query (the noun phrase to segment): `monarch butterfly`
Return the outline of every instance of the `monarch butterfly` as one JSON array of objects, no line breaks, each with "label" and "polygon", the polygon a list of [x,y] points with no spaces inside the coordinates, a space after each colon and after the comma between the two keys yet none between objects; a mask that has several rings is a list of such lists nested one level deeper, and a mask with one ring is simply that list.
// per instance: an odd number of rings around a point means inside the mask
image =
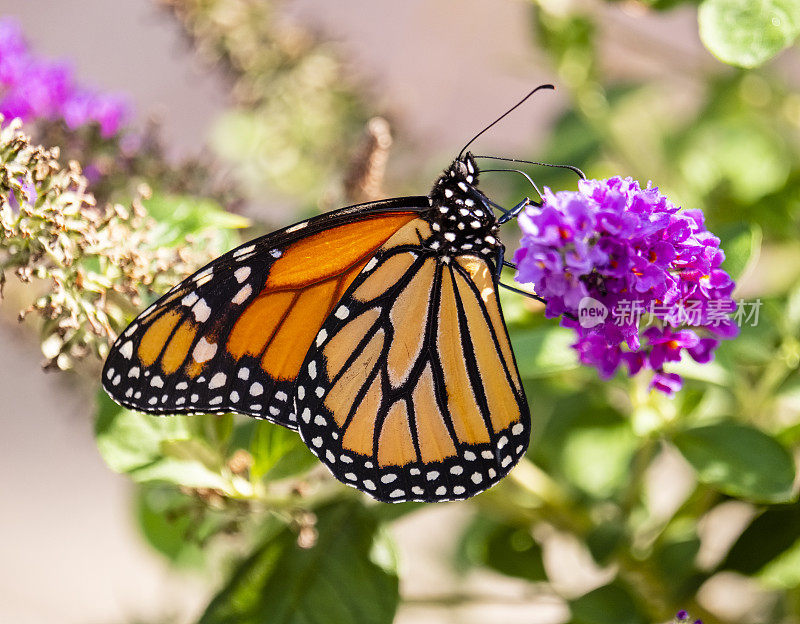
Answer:
[{"label": "monarch butterfly", "polygon": [[[440,501],[466,498],[488,488],[506,475],[525,453],[530,435],[530,413],[496,293],[505,248],[498,239],[498,225],[514,217],[530,200],[504,212],[479,190],[476,157],[466,150],[471,140],[435,183],[429,195],[389,199],[335,210],[274,232],[231,250],[173,288],[132,322],[113,345],[102,372],[104,388],[115,401],[128,408],[157,414],[239,412],[294,429],[336,478],[383,502]],[[524,102],[535,90],[476,137]]]}]

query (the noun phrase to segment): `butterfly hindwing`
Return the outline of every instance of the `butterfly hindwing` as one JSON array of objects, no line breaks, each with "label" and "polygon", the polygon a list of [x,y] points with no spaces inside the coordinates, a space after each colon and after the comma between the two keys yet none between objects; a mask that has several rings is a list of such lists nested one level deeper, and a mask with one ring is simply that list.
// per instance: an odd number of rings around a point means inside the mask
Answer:
[{"label": "butterfly hindwing", "polygon": [[496,296],[492,267],[478,255],[444,256],[419,243],[431,235],[431,225],[421,219],[410,222],[385,244],[359,274],[320,329],[297,377],[296,400],[299,430],[306,443],[338,479],[384,501],[397,502],[407,500],[437,501],[467,498],[489,487],[509,472],[527,448],[530,430],[529,412]]},{"label": "butterfly hindwing", "polygon": [[102,381],[107,392],[124,407],[160,414],[188,412],[223,413],[233,411],[267,419],[291,428],[296,428],[292,399],[297,373],[315,336],[345,291],[380,246],[428,205],[427,197],[413,197],[357,206],[329,213],[267,235],[227,253],[175,287],[144,312],[119,336],[106,361]]}]

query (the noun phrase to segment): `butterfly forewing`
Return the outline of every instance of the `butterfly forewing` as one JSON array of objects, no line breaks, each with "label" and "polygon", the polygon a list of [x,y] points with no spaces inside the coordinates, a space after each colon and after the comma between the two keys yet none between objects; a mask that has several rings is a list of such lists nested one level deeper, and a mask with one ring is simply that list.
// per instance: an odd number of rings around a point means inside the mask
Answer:
[{"label": "butterfly forewing", "polygon": [[103,373],[103,385],[112,398],[128,408],[155,413],[206,412],[240,412],[297,428],[292,402],[297,374],[314,337],[345,291],[382,244],[429,205],[425,197],[368,204],[330,213],[265,236],[231,251],[181,283],[144,312],[119,337],[107,358]]},{"label": "butterfly forewing", "polygon": [[420,218],[409,223],[384,245],[358,275],[318,333],[298,376],[296,403],[300,435],[337,478],[381,500],[395,502],[407,500],[439,501],[466,498],[487,488],[508,473],[526,450],[530,431],[529,412],[497,300],[491,265],[477,255],[447,256],[419,243],[432,237],[431,225]]}]

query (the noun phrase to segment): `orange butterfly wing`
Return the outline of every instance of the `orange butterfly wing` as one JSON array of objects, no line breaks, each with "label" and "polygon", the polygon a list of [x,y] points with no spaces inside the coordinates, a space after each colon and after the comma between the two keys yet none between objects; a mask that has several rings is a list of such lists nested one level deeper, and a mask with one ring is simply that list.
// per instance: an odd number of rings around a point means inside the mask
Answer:
[{"label": "orange butterfly wing", "polygon": [[492,268],[482,257],[466,254],[447,258],[417,243],[431,235],[430,225],[418,218],[396,233],[361,272],[318,333],[297,379],[296,402],[300,433],[306,443],[338,479],[385,502],[454,500],[466,498],[490,487],[509,472],[524,454],[530,436],[530,414],[497,298]]},{"label": "orange butterfly wing", "polygon": [[103,386],[114,400],[130,409],[161,414],[195,412],[211,413],[240,412],[296,428],[292,399],[297,374],[313,340],[345,291],[382,244],[429,206],[427,198],[413,197],[356,206],[326,214],[264,236],[227,253],[182,282],[141,314],[117,339],[104,365]]}]

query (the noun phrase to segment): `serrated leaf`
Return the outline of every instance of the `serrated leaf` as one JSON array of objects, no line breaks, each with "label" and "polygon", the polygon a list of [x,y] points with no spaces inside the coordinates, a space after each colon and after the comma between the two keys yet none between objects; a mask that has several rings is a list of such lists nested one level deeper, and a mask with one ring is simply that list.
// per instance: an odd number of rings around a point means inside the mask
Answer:
[{"label": "serrated leaf", "polygon": [[238,566],[229,582],[214,598],[201,618],[199,624],[331,624],[349,624],[356,622],[375,624],[392,624],[399,600],[398,583],[393,561],[374,556],[373,547],[378,525],[370,511],[354,501],[333,503],[317,511],[317,543],[311,548],[305,549],[297,545],[297,535],[287,527],[273,535]]},{"label": "serrated leaf", "polygon": [[705,46],[723,62],[744,67],[755,67],[762,64],[793,43],[800,32],[800,0],[705,0],[699,7],[698,17],[700,36]]},{"label": "serrated leaf", "polygon": [[752,427],[735,423],[722,423],[679,432],[672,440],[683,455],[695,469],[700,481],[730,495],[756,502],[785,502],[792,499],[792,487],[795,476],[795,464],[789,452],[774,439],[761,431]]}]

